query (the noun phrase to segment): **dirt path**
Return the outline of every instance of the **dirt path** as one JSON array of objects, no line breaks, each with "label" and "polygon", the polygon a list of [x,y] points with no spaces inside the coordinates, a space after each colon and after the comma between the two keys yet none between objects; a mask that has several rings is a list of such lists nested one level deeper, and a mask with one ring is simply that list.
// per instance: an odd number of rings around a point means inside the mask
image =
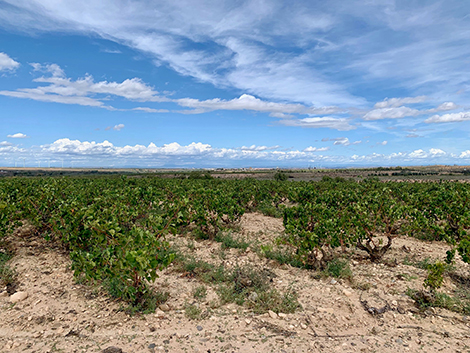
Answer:
[{"label": "dirt path", "polygon": [[[68,257],[42,240],[35,238],[14,238],[18,253],[10,262],[18,273],[19,287],[15,290],[29,293],[27,298],[15,304],[10,303],[10,296],[4,291],[0,298],[0,352],[100,352],[109,347],[116,347],[125,352],[388,352],[466,352],[470,350],[470,324],[465,316],[441,309],[429,309],[424,313],[417,311],[413,301],[405,293],[408,288],[422,289],[425,271],[412,265],[428,259],[443,258],[447,247],[441,243],[429,243],[407,238],[396,239],[386,261],[399,264],[394,267],[372,264],[359,252],[351,254],[351,267],[355,284],[343,279],[322,278],[316,279],[311,272],[276,263],[260,256],[250,248],[246,250],[232,249],[221,250],[220,243],[205,241],[193,241],[184,236],[169,239],[196,258],[230,267],[247,264],[272,271],[275,275],[272,286],[282,292],[292,287],[298,294],[303,309],[293,314],[272,314],[255,315],[244,307],[233,304],[219,305],[215,288],[207,284],[207,295],[201,300],[196,300],[193,293],[202,284],[196,279],[183,276],[171,266],[162,273],[155,286],[170,293],[169,301],[154,314],[131,317],[119,310],[120,305],[98,290],[74,282]],[[238,236],[261,243],[271,241],[282,232],[282,221],[257,214],[244,215]],[[191,320],[186,316],[184,308],[189,303],[208,313],[205,319]],[[364,302],[370,307],[380,308],[388,304],[391,309],[380,315],[373,316],[365,310]],[[456,285],[446,278],[442,292],[454,293]],[[463,276],[469,273],[468,265],[459,263]]]}]

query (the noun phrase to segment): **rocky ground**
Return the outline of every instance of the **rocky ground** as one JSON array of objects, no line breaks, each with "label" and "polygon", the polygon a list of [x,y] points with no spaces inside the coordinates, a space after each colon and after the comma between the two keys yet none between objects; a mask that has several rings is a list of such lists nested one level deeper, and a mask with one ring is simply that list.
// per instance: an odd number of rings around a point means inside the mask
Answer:
[{"label": "rocky ground", "polygon": [[[206,292],[202,298],[195,298],[194,292],[203,285],[197,278],[185,276],[172,266],[162,272],[155,284],[156,289],[170,292],[169,300],[154,314],[130,316],[120,310],[121,304],[112,300],[98,289],[74,282],[67,255],[40,238],[13,236],[11,240],[16,247],[16,256],[9,262],[18,272],[18,287],[14,296],[0,289],[0,352],[7,352],[173,352],[416,352],[470,352],[470,319],[460,314],[442,309],[430,308],[424,311],[417,308],[414,302],[405,293],[409,288],[421,289],[426,273],[418,264],[443,258],[448,247],[443,243],[419,241],[411,238],[397,238],[384,260],[384,264],[371,264],[360,251],[349,253],[352,280],[320,276],[309,271],[279,264],[260,255],[256,250],[261,244],[271,244],[283,231],[282,220],[255,214],[246,214],[234,236],[252,242],[248,249],[222,249],[219,242],[191,240],[188,236],[177,236],[170,239],[174,246],[196,258],[212,263],[223,264],[228,268],[250,264],[260,270],[269,270],[273,275],[272,286],[281,292],[291,289],[297,291],[302,309],[292,314],[269,312],[258,316],[243,306],[219,303],[215,285],[205,284]],[[463,288],[447,277],[440,291],[452,295]],[[189,304],[208,314],[198,319],[189,319],[185,309]],[[468,265],[458,262],[456,274],[465,279],[469,270]],[[385,307],[384,314],[375,312]]]}]

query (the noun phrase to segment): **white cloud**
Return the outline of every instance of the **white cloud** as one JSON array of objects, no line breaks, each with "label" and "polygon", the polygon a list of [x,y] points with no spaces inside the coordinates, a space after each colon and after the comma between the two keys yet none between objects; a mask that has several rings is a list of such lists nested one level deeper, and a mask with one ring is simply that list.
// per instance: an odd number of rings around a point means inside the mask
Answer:
[{"label": "white cloud", "polygon": [[418,110],[414,109],[402,106],[398,107],[383,108],[375,109],[370,111],[363,116],[363,119],[368,121],[372,120],[391,119],[396,119],[403,118],[409,116],[415,116],[423,113]]},{"label": "white cloud", "polygon": [[213,99],[202,101],[196,99],[186,98],[174,100],[181,106],[195,109],[181,112],[186,113],[199,113],[216,110],[247,110],[270,113],[272,117],[285,118],[287,114],[306,114],[319,115],[339,113],[343,111],[343,110],[337,107],[308,107],[304,105],[298,104],[276,103],[262,100],[251,95],[244,94],[237,98],[230,100]]},{"label": "white cloud", "polygon": [[137,107],[130,110],[140,111],[143,111],[149,113],[167,113],[170,111],[166,109],[155,109],[147,107]]},{"label": "white cloud", "polygon": [[125,126],[124,124],[117,124],[119,125],[115,125],[112,129],[116,131],[118,131],[122,130]]},{"label": "white cloud", "polygon": [[381,102],[377,102],[374,107],[376,109],[389,108],[387,107],[397,108],[405,104],[415,104],[424,102],[428,98],[425,96],[420,96],[416,97],[412,97],[392,98],[386,98]]},{"label": "white cloud", "polygon": [[32,88],[28,88],[18,89],[14,91],[0,91],[0,95],[21,98],[31,99],[40,101],[98,107],[115,110],[115,108],[105,105],[102,100],[108,100],[110,95],[124,98],[133,101],[137,101],[158,102],[169,100],[159,96],[159,93],[145,83],[139,78],[126,79],[122,83],[105,81],[95,82],[92,76],[88,75],[75,81],[66,77],[62,69],[57,64],[44,65],[32,63],[33,71],[46,72],[51,76],[42,76],[33,80],[34,82],[45,83],[49,85]]},{"label": "white cloud", "polygon": [[0,52],[0,71],[13,71],[17,69],[20,65],[20,64],[8,56],[6,53]]},{"label": "white cloud", "polygon": [[446,155],[446,152],[440,149],[435,148],[431,148],[429,151],[430,155],[434,157],[437,157]]},{"label": "white cloud", "polygon": [[345,137],[340,137],[342,138],[331,139],[335,141],[334,144],[335,145],[341,145],[348,146],[350,144],[349,139]]},{"label": "white cloud", "polygon": [[461,112],[459,113],[452,113],[441,115],[435,115],[425,120],[426,123],[440,123],[459,122],[466,121],[470,120],[470,112]]},{"label": "white cloud", "polygon": [[468,150],[461,152],[461,154],[459,156],[459,158],[470,158],[470,150]]},{"label": "white cloud", "polygon": [[280,120],[279,124],[287,126],[295,126],[307,128],[328,128],[335,129],[341,131],[347,131],[352,130],[357,127],[350,125],[348,119],[344,118],[322,117],[308,117],[310,118],[298,119],[288,119]]},{"label": "white cloud", "polygon": [[459,108],[459,106],[452,102],[444,102],[434,109],[429,109],[428,112],[433,113],[431,112],[447,111],[454,110]]},{"label": "white cloud", "polygon": [[49,73],[54,77],[65,77],[65,72],[61,69],[59,65],[55,64],[49,64],[43,65],[39,63],[30,63],[30,64],[33,68],[34,71],[44,72],[45,73]]},{"label": "white cloud", "polygon": [[388,141],[385,140],[381,142],[376,143],[382,145],[387,145]]},{"label": "white cloud", "polygon": [[280,148],[280,146],[279,145],[273,146],[267,147],[269,146],[260,146],[252,145],[250,146],[242,146],[240,149],[244,151],[259,151],[274,150]]},{"label": "white cloud", "polygon": [[30,137],[25,134],[21,133],[14,133],[16,134],[7,135],[8,138],[16,138],[20,139],[26,138]]},{"label": "white cloud", "polygon": [[1,141],[0,143],[0,147],[12,146],[13,144],[7,141]]},{"label": "white cloud", "polygon": [[[120,43],[149,54],[159,63],[164,63],[180,74],[192,76],[198,80],[224,87],[232,87],[268,99],[293,101],[321,106],[335,104],[347,106],[366,102],[350,93],[347,88],[336,82],[328,73],[324,74],[312,64],[316,56],[328,46],[337,47],[330,39],[324,39],[325,31],[335,30],[341,21],[336,13],[329,13],[307,3],[296,3],[287,7],[281,3],[270,3],[250,1],[233,4],[226,2],[210,3],[210,12],[204,3],[164,2],[134,1],[130,4],[108,0],[103,0],[98,3],[88,0],[73,3],[35,0],[25,1],[4,0],[10,5],[0,8],[0,20],[3,26],[27,32],[42,31],[88,33]],[[289,50],[272,50],[273,42],[290,43]],[[312,48],[312,53],[298,51],[290,48],[299,49]]]},{"label": "white cloud", "polygon": [[304,149],[303,148],[303,152],[320,152],[329,150],[329,148],[327,147],[323,147],[319,148],[310,146],[311,147],[308,147]]}]

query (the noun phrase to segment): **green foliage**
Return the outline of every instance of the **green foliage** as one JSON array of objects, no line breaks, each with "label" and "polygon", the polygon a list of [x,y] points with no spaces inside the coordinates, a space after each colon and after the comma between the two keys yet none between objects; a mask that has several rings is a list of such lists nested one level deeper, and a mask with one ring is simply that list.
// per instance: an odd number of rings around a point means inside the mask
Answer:
[{"label": "green foliage", "polygon": [[[448,253],[447,261],[451,262],[457,252],[465,262],[470,262],[470,185],[465,183],[443,182],[404,183],[381,182],[376,178],[365,179],[359,182],[347,179],[324,177],[321,182],[282,182],[288,175],[280,172],[276,180],[228,180],[212,179],[209,173],[194,171],[183,179],[117,177],[0,178],[0,242],[24,219],[46,239],[58,241],[69,251],[77,278],[105,284],[114,295],[137,307],[146,302],[150,283],[175,257],[164,238],[170,233],[197,233],[201,238],[221,240],[223,247],[246,248],[248,243],[223,234],[236,226],[245,212],[259,211],[271,216],[282,215],[286,233],[287,251],[267,247],[260,250],[265,256],[295,266],[326,270],[337,250],[355,247],[365,251],[373,261],[380,261],[396,236],[406,234],[423,239],[447,241],[455,250]],[[186,274],[199,278],[206,283],[226,283],[231,274],[222,268],[188,260]],[[285,207],[287,201],[295,206]]]},{"label": "green foliage", "polygon": [[200,299],[198,300],[205,298],[207,294],[207,288],[203,285],[196,287],[193,291],[193,297],[196,299]]},{"label": "green foliage", "polygon": [[334,258],[333,260],[328,262],[324,271],[323,272],[325,275],[337,278],[341,278],[345,279],[352,280],[353,275],[351,270],[347,261],[339,258]]},{"label": "green foliage", "polygon": [[186,304],[184,308],[186,317],[187,317],[192,320],[197,320],[201,319],[202,310],[196,305],[194,304]]},{"label": "green foliage", "polygon": [[276,172],[274,175],[274,180],[279,181],[285,181],[289,179],[287,178],[289,178],[287,174],[283,172]]},{"label": "green foliage", "polygon": [[15,270],[10,267],[7,263],[13,256],[13,253],[7,243],[0,238],[0,283],[2,287],[4,286],[8,287],[13,286],[16,282],[17,278],[17,274]]},{"label": "green foliage", "polygon": [[294,267],[305,268],[304,264],[299,256],[298,256],[287,249],[274,249],[272,245],[260,245],[260,252],[265,258],[277,261],[281,265],[286,264],[290,265]]},{"label": "green foliage", "polygon": [[232,234],[230,233],[220,233],[216,236],[215,240],[221,243],[222,250],[223,249],[234,248],[238,249],[245,250],[250,246],[250,243],[243,239],[239,238],[234,238]]},{"label": "green foliage", "polygon": [[425,280],[424,281],[424,286],[431,289],[433,291],[441,287],[442,284],[444,279],[443,276],[446,269],[446,264],[439,261],[435,262],[435,263],[428,266],[428,274]]}]

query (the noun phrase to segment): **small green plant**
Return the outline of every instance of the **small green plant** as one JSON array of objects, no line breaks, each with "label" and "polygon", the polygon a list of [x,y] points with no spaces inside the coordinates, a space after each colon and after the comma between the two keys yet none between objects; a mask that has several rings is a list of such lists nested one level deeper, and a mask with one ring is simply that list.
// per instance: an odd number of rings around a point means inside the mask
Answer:
[{"label": "small green plant", "polygon": [[192,292],[194,298],[200,300],[206,297],[207,293],[207,288],[203,285],[197,287],[193,290],[193,294]]},{"label": "small green plant", "polygon": [[245,250],[250,246],[250,243],[243,239],[239,239],[232,237],[234,236],[230,233],[219,233],[215,238],[216,241],[221,243],[221,245],[222,249],[235,248]]},{"label": "small green plant", "polygon": [[272,245],[260,245],[260,252],[265,258],[277,261],[280,265],[288,264],[294,267],[304,268],[305,266],[301,259],[297,256],[287,249],[274,249]]},{"label": "small green plant", "polygon": [[334,258],[332,261],[328,262],[324,271],[322,272],[327,276],[329,276],[337,278],[341,278],[345,279],[352,280],[353,275],[351,270],[347,261],[339,258]]},{"label": "small green plant", "polygon": [[192,304],[186,304],[184,308],[186,317],[187,317],[192,320],[196,320],[201,319],[202,310],[196,305]]},{"label": "small green plant", "polygon": [[425,280],[424,281],[424,286],[432,291],[435,291],[442,286],[442,285],[444,278],[443,276],[446,270],[446,264],[440,261],[437,261],[433,264],[428,266],[428,274]]}]

